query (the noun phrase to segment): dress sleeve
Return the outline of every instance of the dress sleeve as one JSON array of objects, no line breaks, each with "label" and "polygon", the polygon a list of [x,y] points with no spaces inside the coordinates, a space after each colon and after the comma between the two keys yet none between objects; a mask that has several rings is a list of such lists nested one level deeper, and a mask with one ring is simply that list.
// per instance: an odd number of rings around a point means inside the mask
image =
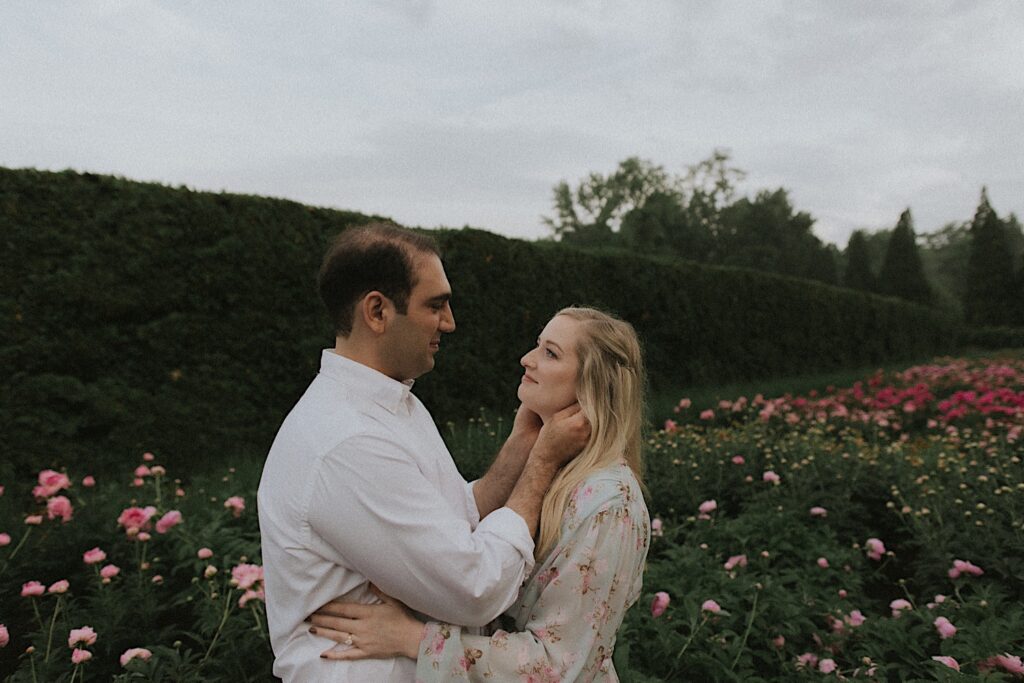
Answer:
[{"label": "dress sleeve", "polygon": [[552,562],[546,563],[523,591],[539,591],[535,604],[528,614],[523,629],[512,633],[500,629],[490,637],[467,634],[460,626],[429,622],[421,642],[416,675],[417,683],[458,680],[479,681],[526,681],[548,683],[559,681],[591,681],[609,672],[616,633],[629,606],[637,599],[647,540],[645,521],[631,516],[629,507],[620,502],[597,510],[555,548]]}]

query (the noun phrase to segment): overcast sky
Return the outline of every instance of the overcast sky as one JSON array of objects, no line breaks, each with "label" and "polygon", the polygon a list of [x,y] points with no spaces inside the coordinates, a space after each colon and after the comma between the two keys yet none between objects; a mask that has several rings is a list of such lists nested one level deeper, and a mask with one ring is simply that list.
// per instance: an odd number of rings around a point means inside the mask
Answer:
[{"label": "overcast sky", "polygon": [[415,0],[308,2],[253,1],[5,0],[0,7],[0,166],[93,171],[198,188],[285,197],[308,203],[387,215],[409,226],[474,226],[528,239],[548,234],[538,217],[551,211],[551,188],[561,178],[574,182],[591,171],[609,172],[627,156],[638,155],[678,172],[723,147],[749,175],[741,190],[787,187],[797,208],[815,216],[818,237],[844,246],[852,229],[891,227],[906,206],[912,209],[919,234],[972,216],[983,183],[998,213],[1024,215],[1024,3],[1016,0],[745,2],[519,0],[513,3]]}]

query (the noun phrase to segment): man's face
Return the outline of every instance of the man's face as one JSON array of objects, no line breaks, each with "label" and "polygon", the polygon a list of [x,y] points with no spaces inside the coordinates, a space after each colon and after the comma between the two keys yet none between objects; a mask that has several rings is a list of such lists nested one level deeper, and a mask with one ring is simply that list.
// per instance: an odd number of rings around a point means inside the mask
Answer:
[{"label": "man's face", "polygon": [[415,254],[414,259],[415,278],[416,282],[410,295],[406,314],[397,314],[389,326],[382,340],[389,376],[400,381],[417,378],[434,368],[434,354],[438,352],[442,333],[452,332],[456,327],[450,304],[451,288],[439,258],[432,254]]}]

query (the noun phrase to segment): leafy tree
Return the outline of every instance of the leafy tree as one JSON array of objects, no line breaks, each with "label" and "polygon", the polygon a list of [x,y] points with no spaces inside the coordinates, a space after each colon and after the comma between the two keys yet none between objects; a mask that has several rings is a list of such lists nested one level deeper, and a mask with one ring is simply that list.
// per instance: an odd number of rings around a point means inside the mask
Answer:
[{"label": "leafy tree", "polygon": [[641,206],[633,209],[623,217],[620,230],[624,243],[637,251],[652,253],[671,253],[688,260],[707,261],[714,247],[710,233],[702,226],[696,225],[681,203],[679,195],[656,192]]},{"label": "leafy tree", "polygon": [[877,285],[876,278],[871,269],[867,243],[864,231],[856,230],[850,236],[846,250],[847,264],[842,283],[848,288],[871,292],[876,291]]},{"label": "leafy tree", "polygon": [[987,191],[983,188],[980,202],[970,229],[970,250],[967,268],[966,290],[964,297],[964,312],[968,322],[986,325],[1006,325],[1014,322],[1017,305],[1014,295],[1015,284],[1013,260],[1010,250],[1006,224],[999,219],[988,200]]},{"label": "leafy tree", "polygon": [[921,259],[918,252],[911,214],[908,207],[902,214],[889,240],[879,278],[879,288],[884,293],[925,305],[931,305],[933,297],[931,289],[925,277]]}]

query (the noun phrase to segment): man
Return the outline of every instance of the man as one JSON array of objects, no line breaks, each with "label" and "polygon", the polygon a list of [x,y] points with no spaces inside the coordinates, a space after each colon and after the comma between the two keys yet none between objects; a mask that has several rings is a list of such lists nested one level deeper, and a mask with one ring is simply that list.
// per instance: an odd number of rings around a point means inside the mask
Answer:
[{"label": "man", "polygon": [[370,583],[433,619],[470,626],[483,626],[509,607],[533,566],[534,540],[542,498],[558,468],[584,446],[590,430],[577,408],[567,410],[542,427],[536,415],[520,409],[511,434],[486,476],[470,485],[461,478],[428,412],[410,391],[414,379],[432,368],[442,335],[455,330],[450,287],[433,240],[386,223],[343,231],[327,252],[319,276],[319,291],[336,328],[335,348],[323,351],[320,372],[282,424],[265,463],[258,496],[269,626],[275,657],[274,673],[288,681],[412,681],[416,664],[407,658],[337,662],[319,658],[334,642],[312,635],[303,620],[327,601],[377,602]]}]

